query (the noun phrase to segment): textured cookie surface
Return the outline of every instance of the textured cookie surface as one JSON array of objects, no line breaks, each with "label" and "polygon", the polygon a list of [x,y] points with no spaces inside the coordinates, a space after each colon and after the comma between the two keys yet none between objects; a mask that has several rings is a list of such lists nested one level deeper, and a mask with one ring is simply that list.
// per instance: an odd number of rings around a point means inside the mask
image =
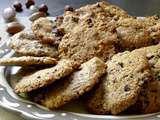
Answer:
[{"label": "textured cookie surface", "polygon": [[[136,48],[139,48],[155,44],[159,42],[158,37],[157,39],[152,37],[154,35],[152,35],[154,31],[150,31],[151,28],[150,27],[156,26],[154,25],[158,22],[157,17],[153,16],[152,17],[140,18],[131,18],[121,19],[117,22],[117,26],[116,28],[117,34],[120,39],[120,46],[124,49],[132,50]],[[156,31],[155,32],[156,34]]]},{"label": "textured cookie surface", "polygon": [[82,21],[84,20],[84,18],[88,17],[93,18],[89,16],[92,15],[90,14],[94,15],[93,9],[94,9],[98,10],[95,12],[99,12],[100,8],[99,10],[98,7],[102,8],[107,19],[110,18],[112,18],[112,20],[116,19],[117,20],[121,18],[125,18],[132,17],[128,15],[127,12],[126,12],[117,6],[109,4],[110,3],[104,2],[98,2],[98,3],[90,5],[87,5],[75,10],[76,11],[65,11],[63,16],[57,18],[57,27],[65,28],[63,29],[67,32],[72,32],[73,28]]},{"label": "textured cookie surface", "polygon": [[95,57],[90,60],[86,62],[81,65],[79,70],[76,71],[66,78],[65,78],[61,80],[57,81],[57,83],[53,83],[50,87],[47,87],[38,92],[38,94],[33,96],[35,96],[35,101],[51,109],[59,108],[61,106],[77,98],[81,95],[88,91],[99,81],[101,76],[105,73],[106,67],[105,63],[98,58]]},{"label": "textured cookie surface", "polygon": [[97,114],[118,114],[120,113],[132,105],[136,102],[141,91],[144,85],[144,84],[149,82],[151,78],[151,74],[148,65],[147,60],[143,54],[139,54],[135,52],[126,52],[122,53],[119,53],[113,56],[111,60],[107,61],[107,73],[102,80],[102,83],[92,92],[87,101],[87,106],[89,110],[89,111],[93,112]]},{"label": "textured cookie surface", "polygon": [[151,113],[160,111],[159,109],[160,107],[160,75],[160,44],[156,45],[143,48],[137,50],[135,51],[143,52],[145,53],[152,71],[153,75],[153,79],[149,84],[148,86],[145,86],[141,92],[137,101],[136,104],[129,108],[129,110],[132,114],[132,112],[141,113]]},{"label": "textured cookie surface", "polygon": [[[82,30],[81,32],[73,33],[71,34],[69,33],[63,37],[62,41],[60,44],[59,48],[60,58],[70,58],[79,62],[82,63],[86,61],[95,56],[99,57],[100,58],[105,61],[114,54],[115,54],[115,50],[114,46],[110,43],[108,42],[113,41],[116,39],[116,36],[115,36],[110,33],[106,33],[105,38],[101,39],[103,35],[100,34],[93,30],[89,30],[85,31]],[[106,37],[106,40],[103,40],[105,39]]]},{"label": "textured cookie surface", "polygon": [[12,42],[11,40],[10,46],[15,52],[21,55],[30,56],[42,56],[57,57],[58,55],[57,47],[55,46],[54,46],[47,44],[43,44],[39,42],[32,32],[29,32],[23,31],[19,33],[18,33],[12,37]]},{"label": "textured cookie surface", "polygon": [[86,6],[81,8],[76,11],[78,13],[80,13],[80,17],[77,24],[72,28],[72,32],[65,34],[60,43],[59,48],[60,57],[63,58],[70,58],[80,62],[81,63],[82,63],[96,56],[100,58],[105,61],[111,56],[116,53],[115,52],[114,43],[118,42],[117,41],[117,36],[118,35],[114,34],[114,19],[112,22],[111,19],[106,16],[108,16],[102,6],[98,3],[97,4],[91,5]]},{"label": "textured cookie surface", "polygon": [[49,57],[40,57],[26,56],[21,56],[23,57],[19,57],[5,58],[0,58],[0,65],[5,65],[5,66],[9,65],[14,66],[12,65],[17,66],[24,66],[39,65],[55,65],[57,63],[56,59]]},{"label": "textured cookie surface", "polygon": [[35,35],[38,39],[40,41],[43,43],[45,43],[58,44],[60,41],[60,37],[56,36],[56,34],[52,32],[53,30],[53,21],[52,21],[47,18],[39,18],[39,19],[34,21],[32,24],[32,30]]},{"label": "textured cookie surface", "polygon": [[43,87],[52,83],[55,81],[68,75],[74,71],[74,69],[78,67],[78,64],[75,62],[70,60],[66,60],[64,59],[65,60],[60,60],[56,66],[49,68],[44,69],[36,72],[28,76],[26,76],[20,80],[19,84],[18,82],[15,88],[15,92],[18,93],[29,92],[36,89]]},{"label": "textured cookie surface", "polygon": [[160,111],[159,109],[160,107],[160,82],[156,80],[151,81],[148,85],[147,85],[143,87],[142,91],[141,91],[139,96],[138,99],[135,104],[130,107],[126,110],[127,114],[129,112],[131,114],[144,114],[158,112]]}]

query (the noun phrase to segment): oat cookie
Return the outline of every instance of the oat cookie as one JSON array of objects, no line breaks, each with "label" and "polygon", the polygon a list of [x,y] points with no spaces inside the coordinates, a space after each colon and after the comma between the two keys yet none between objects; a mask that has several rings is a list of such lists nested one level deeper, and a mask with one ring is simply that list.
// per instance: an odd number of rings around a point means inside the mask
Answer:
[{"label": "oat cookie", "polygon": [[24,66],[39,65],[52,65],[52,66],[56,64],[57,63],[56,59],[49,57],[40,57],[26,56],[23,56],[21,57],[4,58],[0,58],[0,65],[11,66]]},{"label": "oat cookie", "polygon": [[132,50],[136,48],[139,48],[155,44],[159,42],[159,40],[152,37],[151,36],[152,32],[148,30],[151,27],[155,25],[158,21],[156,16],[151,16],[153,17],[139,18],[130,18],[120,19],[117,23],[116,31],[119,38],[119,43],[122,48],[122,49],[127,50],[125,49]]},{"label": "oat cookie", "polygon": [[143,87],[142,91],[141,91],[139,96],[138,99],[135,104],[128,108],[125,112],[132,114],[144,114],[156,112],[159,112],[160,110],[159,111],[160,105],[160,82],[156,80],[152,80],[154,81],[151,81],[148,85]]},{"label": "oat cookie", "polygon": [[59,79],[64,77],[68,75],[74,71],[78,66],[79,65],[75,62],[71,60],[67,60],[63,59],[64,60],[60,60],[56,66],[49,68],[44,69],[36,72],[28,76],[26,76],[20,80],[20,82],[16,85],[15,90],[16,93],[30,92],[31,91],[48,85]]},{"label": "oat cookie", "polygon": [[88,14],[86,13],[84,13],[84,15],[79,22],[73,29],[72,32],[65,34],[61,41],[59,45],[59,49],[60,57],[63,58],[70,58],[79,62],[82,63],[96,56],[100,58],[105,61],[111,56],[114,54],[115,54],[115,50],[114,43],[115,43],[119,40],[117,40],[117,36],[114,32],[113,27],[109,27],[112,26],[114,26],[114,22],[109,21],[109,20],[106,15],[104,10],[99,4],[95,4],[93,5],[87,6],[79,9],[79,11],[77,10],[78,12],[82,11],[81,12],[86,9],[88,10]]},{"label": "oat cookie", "polygon": [[114,17],[112,18],[117,20],[123,18],[129,18],[133,17],[129,15],[126,11],[119,7],[115,5],[109,4],[111,3],[103,2],[99,2],[100,6],[102,6],[105,11],[106,15],[107,14],[109,15],[107,16]]},{"label": "oat cookie", "polygon": [[[80,8],[73,11],[65,11],[63,16],[57,17],[56,24],[57,22],[57,27],[61,27],[64,28],[64,29],[66,33],[71,32],[72,32],[73,28],[82,21],[88,17],[93,16],[94,16],[94,12],[92,11],[96,10],[96,12],[100,11],[104,11],[105,17],[110,21],[116,19],[114,20],[118,20],[120,18],[125,18],[132,17],[128,15],[127,12],[126,12],[117,6],[109,4],[110,3],[104,2],[97,2],[99,3],[84,6]],[[101,8],[103,9],[98,9]]]},{"label": "oat cookie", "polygon": [[79,98],[82,95],[88,91],[92,89],[92,88],[99,80],[101,76],[105,73],[106,67],[105,63],[98,58],[95,57],[90,60],[86,62],[81,65],[79,70],[76,71],[66,78],[65,78],[61,80],[57,81],[57,83],[53,83],[50,87],[47,87],[39,91],[35,96],[35,101],[47,107],[48,108],[53,109],[58,108],[63,105],[71,101],[72,100]]},{"label": "oat cookie", "polygon": [[129,108],[128,111],[132,112],[141,113],[149,113],[158,112],[160,107],[160,75],[160,44],[156,45],[143,48],[137,50],[135,50],[139,52],[143,52],[145,53],[147,58],[153,74],[153,79],[149,84],[148,86],[145,86],[141,92],[137,101],[136,104]]},{"label": "oat cookie", "polygon": [[[101,37],[101,33],[99,33],[94,30],[86,30],[88,31],[74,33],[68,34],[64,36],[61,43],[60,44],[59,48],[60,58],[70,58],[79,62],[82,63],[86,61],[95,56],[97,56],[103,60],[105,61],[114,54],[115,54],[115,50],[114,45],[108,42],[116,39],[116,36],[111,34],[112,33],[106,33],[105,36],[104,33]],[[105,39],[101,39],[103,35],[104,35]]]},{"label": "oat cookie", "polygon": [[32,23],[32,30],[33,32],[40,42],[44,43],[48,43],[55,44],[59,43],[61,38],[55,35],[57,34],[52,32],[53,30],[53,21],[52,21],[47,18],[38,18],[40,19],[36,20]]},{"label": "oat cookie", "polygon": [[[74,11],[66,11],[63,17],[63,22],[58,26],[64,28],[64,29],[66,33],[61,42],[59,46],[60,57],[65,58],[70,58],[81,62],[82,63],[86,61],[95,56],[99,57],[100,58],[105,61],[112,56],[115,52],[116,51],[114,46],[118,44],[119,40],[117,37],[117,34],[115,30],[117,26],[117,21],[120,19],[124,18],[128,18],[132,17],[130,16],[123,10],[118,7],[105,2],[100,2],[91,5],[87,5],[78,9]],[[58,20],[62,22],[62,19]]]},{"label": "oat cookie", "polygon": [[159,75],[160,65],[160,44],[156,44],[158,45],[154,45],[147,47],[141,48],[134,51],[139,52],[140,52],[145,54],[148,60],[148,62],[150,66],[153,73],[153,75],[155,78],[156,79],[159,81],[159,77],[160,73]]},{"label": "oat cookie", "polygon": [[10,45],[11,48],[17,53],[21,55],[28,56],[47,56],[56,58],[58,55],[57,46],[47,44],[43,44],[39,42],[32,32],[23,31],[19,33],[18,33],[11,38],[12,39]]},{"label": "oat cookie", "polygon": [[102,83],[100,83],[98,87],[93,91],[87,100],[87,104],[88,110],[94,113],[99,114],[118,114],[120,113],[132,105],[136,102],[140,93],[144,85],[148,83],[151,79],[152,78],[147,61],[147,60],[143,54],[139,54],[135,52],[126,52],[122,53],[119,53],[113,56],[111,60],[107,61],[107,74],[102,79]]}]

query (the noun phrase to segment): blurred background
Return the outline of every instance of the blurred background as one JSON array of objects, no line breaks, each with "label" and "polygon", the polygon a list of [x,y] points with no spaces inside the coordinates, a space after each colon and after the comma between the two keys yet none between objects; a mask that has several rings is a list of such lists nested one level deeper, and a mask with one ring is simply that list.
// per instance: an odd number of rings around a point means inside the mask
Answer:
[{"label": "blurred background", "polygon": [[[105,1],[107,1],[113,4],[115,4],[126,10],[130,14],[136,16],[147,16],[156,14],[160,15],[160,0],[103,0]],[[34,0],[36,1],[36,5],[40,5],[40,4],[44,3],[48,6],[50,15],[53,16],[59,15],[63,13],[63,9],[65,5],[70,5],[74,7],[75,8],[77,8],[86,4],[94,3],[98,1],[102,1],[102,0]],[[2,10],[7,7],[12,6],[12,5],[15,0],[1,0],[0,6],[0,10],[2,14]],[[17,15],[20,16],[24,16],[28,15],[28,13],[26,9],[23,10],[25,11]],[[22,3],[24,3],[27,1],[25,0],[18,0]],[[25,8],[25,6],[22,7]]]}]

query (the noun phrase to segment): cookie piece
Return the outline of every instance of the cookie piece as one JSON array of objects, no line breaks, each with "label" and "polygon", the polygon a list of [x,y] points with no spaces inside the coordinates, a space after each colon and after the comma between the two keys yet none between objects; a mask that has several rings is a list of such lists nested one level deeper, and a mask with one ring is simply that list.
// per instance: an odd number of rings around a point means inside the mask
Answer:
[{"label": "cookie piece", "polygon": [[24,67],[19,67],[15,72],[14,70],[14,74],[11,75],[11,79],[12,79],[10,82],[11,87],[14,89],[16,85],[19,81],[20,79],[24,77],[32,74],[42,69],[46,68],[46,66],[38,66],[40,67],[34,66],[22,66]]},{"label": "cookie piece", "polygon": [[78,66],[79,65],[75,62],[71,60],[67,60],[63,59],[64,60],[60,60],[56,66],[49,68],[44,69],[36,72],[32,74],[21,79],[19,83],[16,85],[15,90],[16,93],[20,93],[29,92],[36,89],[46,86],[61,78],[66,76],[73,72]]},{"label": "cookie piece", "polygon": [[79,16],[77,12],[73,11],[74,12],[68,11],[66,11],[63,16],[63,20],[62,17],[58,17],[56,21],[57,25],[57,28],[64,28],[65,33],[71,32],[76,25],[78,24],[79,20]]},{"label": "cookie piece", "polygon": [[78,23],[72,30],[72,32],[70,32],[64,35],[61,42],[60,41],[59,48],[60,58],[70,58],[79,62],[82,63],[96,56],[97,57],[101,58],[104,62],[105,61],[109,58],[114,54],[115,54],[115,50],[114,43],[116,43],[118,41],[117,36],[114,32],[113,27],[111,27],[109,26],[114,26],[114,22],[109,21],[107,17],[103,8],[98,4],[94,4],[94,5],[87,6],[79,9],[79,12],[83,12],[83,8],[85,12],[86,11],[85,9],[89,10],[88,11],[88,13],[84,12],[84,15]]},{"label": "cookie piece", "polygon": [[160,75],[160,44],[156,45],[143,48],[136,50],[136,51],[145,53],[147,58],[153,74],[153,78],[154,78],[149,84],[149,85],[144,87],[140,94],[138,99],[136,103],[127,110],[128,111],[131,113],[149,113],[158,112],[160,107]]},{"label": "cookie piece", "polygon": [[105,11],[106,15],[107,13],[108,15],[109,16],[116,20],[123,18],[129,18],[133,17],[131,16],[124,10],[118,6],[114,5],[111,4],[103,1],[104,2],[99,2],[100,6],[102,6]]},{"label": "cookie piece", "polygon": [[58,54],[57,46],[47,44],[43,44],[39,42],[32,32],[25,31],[21,31],[23,32],[20,32],[14,35],[11,39],[12,39],[10,43],[10,47],[17,53],[21,55],[28,56],[47,56],[57,58]]},{"label": "cookie piece", "polygon": [[96,90],[94,90],[88,98],[87,100],[87,104],[88,110],[94,113],[99,114],[113,114],[115,115],[120,113],[132,105],[136,102],[140,93],[144,85],[148,83],[151,79],[151,73],[148,65],[147,60],[143,54],[139,54],[135,52],[122,52],[124,53],[119,53],[113,56],[111,60],[107,61],[107,73],[102,80],[102,83],[100,83]]},{"label": "cookie piece", "polygon": [[52,21],[47,18],[44,18],[42,17],[36,20],[32,23],[32,30],[33,32],[40,42],[44,43],[59,44],[61,37],[56,35],[56,33],[53,33],[53,21]]},{"label": "cookie piece", "polygon": [[96,56],[100,58],[105,61],[113,55],[117,51],[114,46],[118,44],[119,40],[118,40],[116,31],[115,30],[117,26],[117,23],[116,23],[119,19],[131,17],[123,10],[118,7],[105,2],[100,2],[91,5],[87,5],[75,10],[75,11],[66,11],[63,17],[63,23],[62,21],[61,23],[62,19],[57,19],[60,20],[56,22],[60,23],[62,24],[57,27],[63,27],[66,33],[61,42],[59,46],[59,51],[61,59],[62,58],[69,58],[73,59],[82,63]]},{"label": "cookie piece", "polygon": [[158,22],[157,17],[153,16],[152,17],[138,18],[130,18],[120,19],[117,23],[116,31],[119,39],[119,43],[123,50],[132,50],[134,49],[143,47],[155,44],[159,42],[159,39],[153,39],[153,37],[151,37],[152,32],[148,31],[149,27],[153,26]]},{"label": "cookie piece", "polygon": [[147,28],[149,29],[147,29],[150,34],[150,37],[154,40],[156,41],[160,39],[160,23],[159,18],[156,23],[154,23],[156,24]]},{"label": "cookie piece", "polygon": [[[59,50],[60,56],[58,57],[63,58],[69,58],[79,62],[80,63],[82,63],[96,56],[100,58],[104,61],[105,61],[109,58],[114,54],[115,54],[115,46],[108,42],[110,41],[114,41],[116,38],[116,36],[111,34],[112,33],[99,33],[95,30],[88,30],[84,31],[82,30],[81,32],[73,33],[69,33],[63,37],[62,41],[59,46]],[[105,38],[102,38],[103,37]]]},{"label": "cookie piece", "polygon": [[34,100],[35,101],[47,107],[48,108],[53,109],[58,108],[63,105],[71,101],[72,100],[79,98],[82,95],[88,91],[91,90],[94,85],[99,81],[100,77],[104,74],[106,70],[106,66],[105,63],[98,58],[95,57],[90,60],[86,62],[81,65],[79,70],[76,71],[66,78],[62,79],[53,84],[49,87],[44,88],[41,90],[35,95],[33,96],[35,97]]},{"label": "cookie piece", "polygon": [[148,59],[148,62],[151,68],[152,73],[153,71],[153,77],[154,75],[155,79],[159,81],[160,79],[159,77],[160,73],[159,75],[160,65],[160,44],[156,44],[158,45],[153,45],[151,46],[138,49],[134,50],[137,52],[142,53],[140,54],[145,54],[147,59]]},{"label": "cookie piece", "polygon": [[96,10],[98,10],[95,12],[99,12],[101,10],[98,8],[102,8],[107,19],[110,18],[110,21],[117,20],[120,18],[123,18],[132,17],[128,15],[127,12],[126,12],[117,6],[109,4],[110,3],[104,2],[97,2],[99,3],[84,6],[80,8],[73,11],[65,11],[63,16],[61,16],[57,17],[56,24],[57,22],[57,27],[64,28],[64,29],[66,33],[71,32],[72,32],[75,26],[85,19],[87,18],[85,17],[90,17],[92,14],[94,17],[94,12],[91,11]]},{"label": "cookie piece", "polygon": [[0,65],[9,66],[24,66],[39,65],[52,65],[52,66],[56,64],[57,63],[56,59],[49,57],[40,57],[26,56],[23,56],[21,57],[4,58],[0,58]]},{"label": "cookie piece", "polygon": [[160,82],[156,80],[151,81],[148,85],[148,86],[143,87],[142,91],[141,91],[139,96],[138,99],[135,104],[128,108],[125,112],[131,114],[146,114],[150,113],[159,112],[160,110],[159,111],[160,105]]}]

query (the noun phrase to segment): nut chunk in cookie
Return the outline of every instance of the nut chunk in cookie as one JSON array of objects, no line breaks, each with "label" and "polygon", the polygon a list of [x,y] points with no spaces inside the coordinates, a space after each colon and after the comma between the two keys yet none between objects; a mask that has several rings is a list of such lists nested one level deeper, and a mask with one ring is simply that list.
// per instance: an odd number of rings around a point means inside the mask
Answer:
[{"label": "nut chunk in cookie", "polygon": [[53,109],[58,108],[63,105],[71,101],[72,100],[79,98],[82,95],[93,88],[94,85],[99,81],[101,76],[106,72],[106,66],[104,62],[98,58],[96,57],[95,57],[90,60],[82,64],[81,63],[80,69],[76,71],[69,76],[52,84],[51,86],[44,88],[43,88],[34,95],[34,101],[35,101],[47,107],[48,108]]},{"label": "nut chunk in cookie", "polygon": [[23,57],[18,57],[4,58],[0,58],[0,65],[9,66],[24,66],[39,65],[51,65],[49,66],[53,65],[52,66],[56,64],[57,63],[56,59],[49,57],[41,57],[27,56],[21,56]]},{"label": "nut chunk in cookie", "polygon": [[99,84],[96,89],[92,92],[87,101],[87,104],[88,110],[94,113],[99,114],[118,114],[122,112],[129,107],[134,104],[137,100],[141,90],[142,90],[143,86],[147,83],[152,79],[146,57],[144,55],[136,53],[137,52],[126,52],[122,53],[119,53],[113,56],[111,60],[107,61],[107,73],[102,79],[102,83]]},{"label": "nut chunk in cookie", "polygon": [[49,68],[44,69],[36,72],[30,75],[24,77],[20,80],[15,87],[15,92],[18,93],[29,92],[36,89],[46,86],[54,82],[59,79],[64,77],[70,74],[77,68],[78,68],[79,65],[75,62],[71,60],[63,59],[64,60],[60,60],[56,66]]},{"label": "nut chunk in cookie", "polygon": [[[39,19],[34,21],[32,24],[32,30],[33,32],[40,42],[45,43],[49,43],[54,44],[59,43],[61,38],[55,33],[53,33],[53,21],[52,21],[47,18],[39,18]],[[60,31],[64,33],[62,30]]]},{"label": "nut chunk in cookie", "polygon": [[47,56],[57,58],[58,54],[57,46],[47,44],[43,44],[39,42],[33,33],[29,31],[23,31],[21,32],[16,34],[11,38],[10,47],[17,53],[21,55],[28,56]]}]

